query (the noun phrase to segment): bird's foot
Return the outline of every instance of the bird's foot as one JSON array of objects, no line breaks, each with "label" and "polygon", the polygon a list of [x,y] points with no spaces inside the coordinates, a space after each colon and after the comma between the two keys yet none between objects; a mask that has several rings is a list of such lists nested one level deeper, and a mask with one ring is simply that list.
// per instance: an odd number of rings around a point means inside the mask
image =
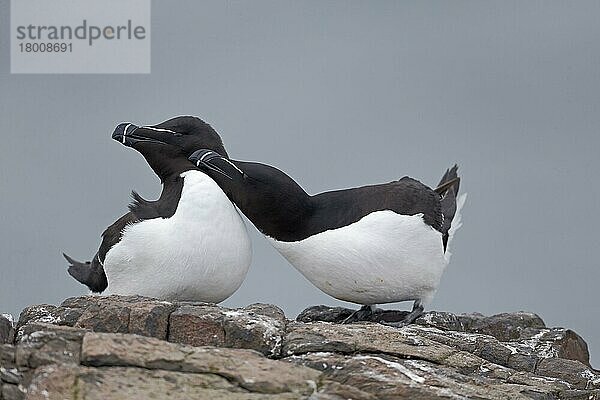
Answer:
[{"label": "bird's foot", "polygon": [[370,317],[374,314],[375,306],[365,305],[358,310],[352,313],[352,314],[342,321],[342,324],[348,324],[361,321],[370,320]]},{"label": "bird's foot", "polygon": [[386,321],[380,320],[380,324],[384,325],[389,326],[400,328],[411,324],[424,313],[424,307],[420,301],[415,301],[412,311],[405,316],[402,320],[393,322]]}]

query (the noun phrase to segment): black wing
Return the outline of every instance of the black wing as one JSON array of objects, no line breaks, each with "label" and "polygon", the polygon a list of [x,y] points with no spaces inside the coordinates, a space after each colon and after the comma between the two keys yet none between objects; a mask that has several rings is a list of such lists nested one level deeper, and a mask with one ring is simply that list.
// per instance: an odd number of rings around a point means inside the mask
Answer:
[{"label": "black wing", "polygon": [[130,211],[117,220],[102,233],[102,241],[98,251],[91,261],[80,262],[63,253],[64,257],[70,264],[68,270],[69,274],[79,282],[89,287],[91,291],[99,293],[105,290],[108,285],[107,279],[103,266],[106,255],[111,248],[121,240],[125,228],[129,225],[143,220],[157,218],[168,218],[174,215],[183,189],[183,178],[179,177],[164,183],[160,198],[156,201],[150,201],[143,199],[137,192],[132,192],[133,201],[129,207]]},{"label": "black wing", "polygon": [[144,200],[137,192],[133,191],[131,192],[132,202],[129,206],[130,212],[139,220],[159,218],[169,218],[173,216],[176,211],[177,207],[183,188],[183,178],[179,177],[164,183],[163,190],[159,199],[155,201]]},{"label": "black wing", "polygon": [[400,214],[407,215],[423,214],[424,222],[439,231],[442,229],[443,218],[439,195],[429,187],[419,181],[409,177],[403,177],[392,185],[392,189],[389,190],[389,199],[387,199],[386,204],[390,209]]},{"label": "black wing", "polygon": [[424,222],[437,230],[441,230],[443,218],[440,201],[440,196],[427,186],[416,180],[405,176],[400,180],[384,184],[367,186],[357,188],[326,192],[313,196],[313,201],[316,205],[313,217],[306,226],[306,231],[301,235],[305,237],[331,229],[335,229],[355,222],[374,211],[390,210],[403,215],[423,214]]},{"label": "black wing", "polygon": [[129,212],[120,218],[102,233],[102,242],[98,251],[93,258],[92,261],[82,262],[76,260],[63,253],[63,255],[70,264],[68,268],[68,273],[79,282],[87,286],[92,292],[99,293],[103,292],[108,287],[108,281],[103,266],[104,260],[107,253],[121,238],[123,229],[129,224],[139,220],[133,213]]},{"label": "black wing", "polygon": [[122,234],[125,227],[130,224],[140,221],[140,219],[134,213],[130,212],[121,217],[105,230],[102,234],[102,242],[98,251],[97,257],[102,265],[104,262],[105,256],[112,247],[121,240]]}]

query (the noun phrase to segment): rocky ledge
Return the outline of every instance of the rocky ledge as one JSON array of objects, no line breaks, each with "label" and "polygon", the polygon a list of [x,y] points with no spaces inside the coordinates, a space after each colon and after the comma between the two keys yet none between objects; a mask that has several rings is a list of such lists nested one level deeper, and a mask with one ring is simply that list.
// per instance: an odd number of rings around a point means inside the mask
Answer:
[{"label": "rocky ledge", "polygon": [[561,328],[548,328],[538,315],[523,312],[503,314],[487,317],[479,314],[457,315],[441,312],[428,312],[414,324],[401,329],[370,322],[343,325],[337,323],[350,313],[348,309],[319,306],[305,310],[295,321],[288,320],[280,309],[272,305],[255,304],[239,309],[231,309],[203,303],[169,303],[141,297],[86,296],[68,299],[59,306],[37,305],[24,309],[16,325],[6,316],[0,317],[0,400],[31,399],[273,399],[428,399],[438,398],[471,399],[600,399],[600,372],[590,367],[586,342],[573,331]]}]

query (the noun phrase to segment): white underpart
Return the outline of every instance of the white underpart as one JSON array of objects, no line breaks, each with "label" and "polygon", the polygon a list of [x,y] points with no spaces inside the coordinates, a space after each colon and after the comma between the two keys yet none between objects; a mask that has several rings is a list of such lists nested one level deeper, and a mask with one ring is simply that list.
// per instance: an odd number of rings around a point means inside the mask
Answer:
[{"label": "white underpart", "polygon": [[212,179],[200,171],[193,170],[182,173],[184,183],[180,200],[175,213],[171,218],[156,218],[129,225],[124,229],[121,241],[111,248],[104,259],[104,267],[109,284],[105,294],[141,295],[168,300],[180,300],[214,302],[221,302],[235,292],[244,280],[250,264],[252,255],[251,244],[245,225],[236,208]]},{"label": "white underpart", "polygon": [[[421,214],[411,216],[398,214],[389,210],[372,212],[355,223],[341,228],[325,231],[300,241],[292,242],[284,242],[268,237],[273,246],[312,283],[324,292],[338,299],[364,305],[370,305],[413,300],[420,300],[425,306],[431,301],[438,287],[442,274],[450,259],[450,254],[444,254],[442,242],[442,234],[424,222]],[[457,211],[450,230],[450,240],[460,223],[460,209],[465,201],[465,195],[461,195],[457,203]]]}]

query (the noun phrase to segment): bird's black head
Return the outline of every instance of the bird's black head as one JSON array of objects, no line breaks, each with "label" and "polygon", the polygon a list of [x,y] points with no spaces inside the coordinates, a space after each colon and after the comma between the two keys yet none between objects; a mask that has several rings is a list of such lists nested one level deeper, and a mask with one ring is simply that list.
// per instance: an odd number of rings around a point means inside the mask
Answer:
[{"label": "bird's black head", "polygon": [[187,116],[179,116],[156,125],[146,126],[138,126],[131,123],[122,123],[117,126],[111,137],[125,146],[133,148],[143,155],[157,175],[163,180],[170,175],[177,174],[193,168],[187,160],[192,153],[199,148],[206,148],[214,151],[227,158],[228,156],[220,137],[212,127],[197,117]]}]

